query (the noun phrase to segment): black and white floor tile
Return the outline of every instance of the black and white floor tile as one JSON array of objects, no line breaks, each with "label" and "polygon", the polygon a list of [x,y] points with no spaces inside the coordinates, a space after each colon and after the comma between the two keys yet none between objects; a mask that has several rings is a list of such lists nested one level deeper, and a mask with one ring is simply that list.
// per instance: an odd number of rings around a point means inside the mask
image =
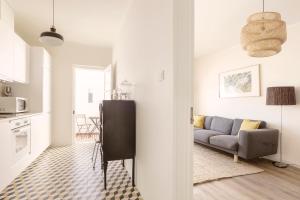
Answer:
[{"label": "black and white floor tile", "polygon": [[109,165],[107,175],[107,190],[104,190],[103,175],[100,165],[100,157],[98,160],[95,170],[93,170],[91,158],[93,147],[93,143],[88,143],[84,144],[78,144],[68,147],[64,147],[50,148],[41,155],[7,187],[0,193],[0,200],[120,200],[118,199],[143,200],[137,188],[131,186],[131,179],[126,171],[122,166],[121,161],[109,162]]}]

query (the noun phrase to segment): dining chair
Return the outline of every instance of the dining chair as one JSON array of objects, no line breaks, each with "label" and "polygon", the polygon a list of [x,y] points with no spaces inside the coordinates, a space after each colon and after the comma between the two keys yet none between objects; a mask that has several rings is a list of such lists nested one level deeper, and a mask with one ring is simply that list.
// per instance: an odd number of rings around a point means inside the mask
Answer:
[{"label": "dining chair", "polygon": [[90,133],[90,129],[92,125],[93,124],[87,123],[87,119],[85,114],[77,114],[76,117],[76,124],[78,129],[78,133],[84,133],[88,134]]},{"label": "dining chair", "polygon": [[[103,131],[102,127],[103,123],[103,116],[102,109],[102,105],[100,102],[99,107],[99,114],[100,116],[99,121],[99,125],[98,123],[96,124],[100,127],[96,127],[99,129],[99,137],[95,139],[95,142],[93,151],[92,158],[91,157],[93,164],[93,169],[95,169],[96,162],[98,154],[98,152],[100,152],[101,160],[102,158],[102,144],[103,134],[102,136]],[[103,168],[102,163],[102,159],[101,162],[101,168]]]}]

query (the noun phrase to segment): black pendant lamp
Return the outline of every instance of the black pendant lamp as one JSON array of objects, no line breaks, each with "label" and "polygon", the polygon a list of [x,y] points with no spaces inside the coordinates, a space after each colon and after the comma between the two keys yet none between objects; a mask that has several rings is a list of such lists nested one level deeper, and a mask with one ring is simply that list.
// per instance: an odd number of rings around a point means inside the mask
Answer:
[{"label": "black pendant lamp", "polygon": [[53,1],[53,23],[50,29],[50,31],[46,31],[41,33],[39,40],[42,43],[48,46],[59,46],[63,44],[64,40],[63,36],[56,32],[56,29],[54,25],[54,0]]}]

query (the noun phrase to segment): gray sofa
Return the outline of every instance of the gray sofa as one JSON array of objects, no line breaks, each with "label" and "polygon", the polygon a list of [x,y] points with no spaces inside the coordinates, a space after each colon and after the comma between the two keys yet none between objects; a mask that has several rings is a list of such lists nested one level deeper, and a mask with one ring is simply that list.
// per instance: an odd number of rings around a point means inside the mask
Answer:
[{"label": "gray sofa", "polygon": [[221,150],[230,153],[234,155],[234,160],[237,161],[239,157],[246,159],[251,159],[265,156],[275,154],[277,153],[279,131],[275,129],[267,129],[266,122],[262,121],[260,125],[259,129],[254,130],[240,131],[240,128],[243,121],[242,119],[231,119],[215,116],[206,116],[205,118],[204,129],[194,128],[194,142]]}]

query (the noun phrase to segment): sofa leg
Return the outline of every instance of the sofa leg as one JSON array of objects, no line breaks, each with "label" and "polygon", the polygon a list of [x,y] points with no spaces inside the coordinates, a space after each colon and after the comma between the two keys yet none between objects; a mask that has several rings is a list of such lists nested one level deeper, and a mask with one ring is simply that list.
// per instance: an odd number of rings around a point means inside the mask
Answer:
[{"label": "sofa leg", "polygon": [[234,153],[234,162],[237,163],[238,161],[238,155],[235,155]]}]

